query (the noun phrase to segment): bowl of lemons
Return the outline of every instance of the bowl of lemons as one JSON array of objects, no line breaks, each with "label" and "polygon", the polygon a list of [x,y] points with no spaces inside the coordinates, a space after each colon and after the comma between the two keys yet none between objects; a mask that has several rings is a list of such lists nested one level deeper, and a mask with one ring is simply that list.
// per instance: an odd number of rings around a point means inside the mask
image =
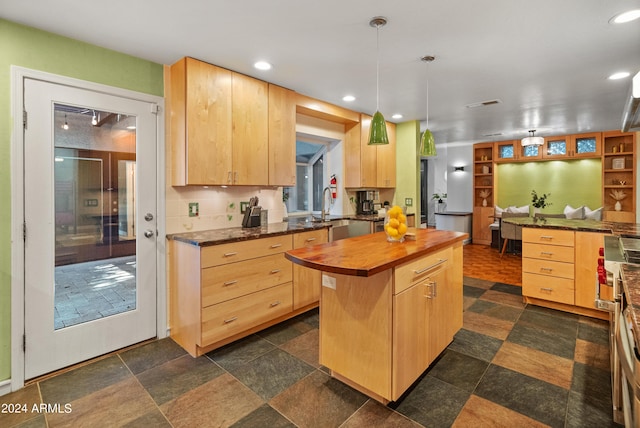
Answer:
[{"label": "bowl of lemons", "polygon": [[388,210],[385,217],[384,228],[387,237],[387,241],[392,242],[403,242],[408,229],[406,216],[403,212],[402,208],[396,205]]}]

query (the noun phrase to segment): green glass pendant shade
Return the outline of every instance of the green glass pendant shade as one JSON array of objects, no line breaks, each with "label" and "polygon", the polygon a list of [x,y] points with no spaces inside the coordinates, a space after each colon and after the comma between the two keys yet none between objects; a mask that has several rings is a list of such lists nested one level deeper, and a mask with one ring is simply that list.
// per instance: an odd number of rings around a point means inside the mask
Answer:
[{"label": "green glass pendant shade", "polygon": [[370,127],[368,145],[382,145],[389,144],[385,119],[382,114],[377,110],[373,116]]},{"label": "green glass pendant shade", "polygon": [[421,157],[431,157],[436,156],[436,152],[435,141],[433,135],[430,130],[426,129],[422,136],[419,153]]}]

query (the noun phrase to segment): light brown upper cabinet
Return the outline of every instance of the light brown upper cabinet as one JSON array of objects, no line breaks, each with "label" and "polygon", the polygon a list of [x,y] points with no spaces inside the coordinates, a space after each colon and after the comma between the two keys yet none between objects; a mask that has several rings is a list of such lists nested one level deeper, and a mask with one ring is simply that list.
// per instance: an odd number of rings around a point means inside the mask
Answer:
[{"label": "light brown upper cabinet", "polygon": [[292,185],[295,181],[295,98],[292,92],[274,85],[191,58],[183,58],[170,67],[170,86],[168,95],[172,172],[172,186],[196,185]]},{"label": "light brown upper cabinet", "polygon": [[295,162],[296,150],[296,95],[294,91],[271,84],[269,84],[269,184],[276,186],[294,186],[296,182],[296,166]]},{"label": "light brown upper cabinet", "polygon": [[506,162],[527,161],[542,159],[542,148],[539,146],[522,146],[519,140],[508,140],[508,141],[495,142],[493,158],[497,162]]},{"label": "light brown upper cabinet", "polygon": [[227,183],[217,183],[221,184],[248,185],[268,185],[268,151],[269,147],[268,132],[268,83],[237,73],[232,73],[232,168]]},{"label": "light brown upper cabinet", "polygon": [[557,137],[546,137],[541,156],[545,159],[564,159],[591,158],[600,157],[602,152],[602,132],[593,132],[595,133],[576,134]]},{"label": "light brown upper cabinet", "polygon": [[172,169],[171,173],[172,185],[178,186],[228,183],[229,174],[232,169],[232,72],[191,58],[183,58],[170,67],[170,92],[168,96],[168,109],[170,128],[171,160]]},{"label": "light brown upper cabinet", "polygon": [[372,117],[361,113],[360,123],[346,130],[345,135],[345,187],[352,188],[394,188],[396,184],[396,125],[387,121],[387,129],[389,140],[389,145],[368,145],[369,130]]}]

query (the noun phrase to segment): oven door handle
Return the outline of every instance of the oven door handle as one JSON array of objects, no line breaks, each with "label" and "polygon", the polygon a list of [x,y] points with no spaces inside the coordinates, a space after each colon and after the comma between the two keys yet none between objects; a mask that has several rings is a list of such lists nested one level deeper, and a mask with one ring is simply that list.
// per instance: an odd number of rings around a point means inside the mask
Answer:
[{"label": "oven door handle", "polygon": [[[595,289],[595,306],[597,309],[604,310],[610,312],[615,312],[615,301],[605,300],[601,299],[600,290],[601,285],[599,276],[596,272]],[[605,285],[608,286],[608,284]]]},{"label": "oven door handle", "polygon": [[623,342],[622,334],[626,334],[622,329],[626,328],[625,318],[621,312],[615,326],[615,340],[618,357],[622,371],[627,383],[631,384],[633,389],[633,393],[635,397],[640,397],[640,387],[635,380],[634,374],[628,357],[629,353],[633,354],[633,350],[629,348],[628,340]]}]

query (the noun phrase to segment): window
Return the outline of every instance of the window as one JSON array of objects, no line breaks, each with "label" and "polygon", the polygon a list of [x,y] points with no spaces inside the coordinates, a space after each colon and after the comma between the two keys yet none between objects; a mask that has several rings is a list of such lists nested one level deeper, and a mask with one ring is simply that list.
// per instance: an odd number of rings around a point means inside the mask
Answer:
[{"label": "window", "polygon": [[312,212],[320,212],[322,200],[322,192],[325,185],[326,169],[326,158],[327,148],[325,144],[302,141],[299,139],[296,144],[296,187],[283,187],[283,192],[288,214],[299,215],[308,214]]}]

